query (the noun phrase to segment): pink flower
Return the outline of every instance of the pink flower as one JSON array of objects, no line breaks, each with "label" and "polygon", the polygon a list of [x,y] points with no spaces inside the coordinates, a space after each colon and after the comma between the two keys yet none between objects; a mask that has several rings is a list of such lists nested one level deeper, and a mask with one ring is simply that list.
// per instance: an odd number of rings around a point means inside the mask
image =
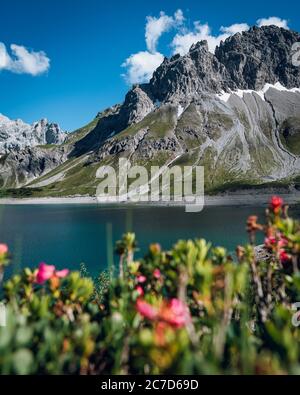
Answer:
[{"label": "pink flower", "polygon": [[277,196],[273,196],[270,202],[270,207],[275,214],[279,214],[278,213],[282,207],[284,203],[283,199]]},{"label": "pink flower", "polygon": [[138,299],[136,305],[137,310],[142,316],[151,320],[158,320],[158,322],[164,322],[175,328],[180,328],[186,325],[190,320],[190,315],[189,310],[186,304],[181,301],[177,299],[173,299],[168,302],[164,302],[160,305],[159,309],[154,308],[153,306],[141,299]]},{"label": "pink flower", "polygon": [[0,255],[3,255],[7,253],[8,251],[8,246],[5,244],[0,244]]},{"label": "pink flower", "polygon": [[281,238],[280,239],[278,242],[278,247],[281,248],[288,246],[288,244],[289,244],[287,239]]},{"label": "pink flower", "polygon": [[137,293],[138,291],[139,296],[143,296],[144,295],[144,291],[142,287],[141,286],[137,286],[136,289]]},{"label": "pink flower", "polygon": [[69,274],[69,270],[68,269],[64,269],[60,271],[56,271],[55,266],[53,265],[48,265],[45,263],[40,263],[37,274],[36,275],[36,281],[38,284],[42,284],[48,280],[54,277],[60,278],[64,278]]},{"label": "pink flower", "polygon": [[283,237],[282,236],[282,235],[277,236],[279,237],[270,236],[265,239],[265,246],[270,249],[273,249],[277,247],[281,249],[287,246],[288,244],[288,240]]},{"label": "pink flower", "polygon": [[153,273],[154,278],[159,279],[161,277],[161,273],[159,269],[155,269]]},{"label": "pink flower", "polygon": [[159,313],[160,318],[172,325],[178,328],[180,328],[184,326],[189,322],[190,318],[190,316],[188,308],[183,302],[178,299],[172,299],[171,301],[164,305],[162,307]]},{"label": "pink flower", "polygon": [[36,277],[36,281],[38,284],[42,284],[53,276],[55,272],[55,266],[53,265],[48,265],[45,263],[40,263],[38,271]]},{"label": "pink flower", "polygon": [[59,278],[65,278],[67,275],[68,277],[69,271],[68,269],[64,269],[60,271],[55,271],[55,275]]},{"label": "pink flower", "polygon": [[139,313],[144,317],[149,319],[152,320],[156,319],[158,314],[157,309],[156,309],[148,303],[141,299],[138,299],[136,303],[136,308]]},{"label": "pink flower", "polygon": [[137,278],[138,283],[144,283],[148,280],[147,279],[145,276],[141,275],[140,274]]},{"label": "pink flower", "polygon": [[277,245],[276,244],[277,241],[275,237],[269,237],[265,239],[265,243],[266,247],[271,248]]}]

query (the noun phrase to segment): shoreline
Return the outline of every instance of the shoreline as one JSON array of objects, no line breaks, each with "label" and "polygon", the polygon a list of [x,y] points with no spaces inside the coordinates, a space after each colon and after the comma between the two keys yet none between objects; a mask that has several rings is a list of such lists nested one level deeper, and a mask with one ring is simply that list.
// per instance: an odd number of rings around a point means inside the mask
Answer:
[{"label": "shoreline", "polygon": [[[44,205],[65,204],[84,205],[82,204],[91,205],[99,205],[99,207],[114,206],[125,207],[123,206],[150,207],[182,207],[187,204],[184,202],[176,202],[172,201],[168,202],[129,202],[112,202],[102,203],[98,202],[96,197],[86,196],[70,196],[68,197],[51,197],[29,198],[0,198],[0,206],[9,205]],[[204,207],[219,206],[251,206],[266,205],[274,193],[257,193],[254,191],[247,193],[236,193],[211,196],[205,196],[204,201]],[[292,205],[300,204],[300,192],[296,192],[279,194],[287,204]]]}]

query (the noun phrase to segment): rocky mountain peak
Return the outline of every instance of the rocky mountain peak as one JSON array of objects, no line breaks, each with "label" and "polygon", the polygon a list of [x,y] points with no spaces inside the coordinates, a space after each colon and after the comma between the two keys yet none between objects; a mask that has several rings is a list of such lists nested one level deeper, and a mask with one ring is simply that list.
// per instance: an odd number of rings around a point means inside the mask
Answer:
[{"label": "rocky mountain peak", "polygon": [[136,123],[140,121],[149,113],[154,109],[154,105],[152,100],[148,95],[147,90],[147,86],[139,85],[134,85],[132,89],[126,94],[124,105],[123,103],[121,115],[123,115],[126,120],[128,124]]},{"label": "rocky mountain peak", "polygon": [[33,147],[38,145],[53,144],[61,144],[66,138],[67,134],[61,130],[58,124],[54,123],[49,123],[46,118],[43,119],[30,125],[19,119],[15,120],[10,120],[7,116],[0,115],[0,154],[5,154],[14,151],[18,152],[23,149],[29,147]]},{"label": "rocky mountain peak", "polygon": [[293,44],[300,41],[300,34],[286,29],[275,26],[264,26],[262,27],[253,27],[248,31],[236,34],[223,42],[216,49],[215,55],[219,61],[223,64],[230,75],[231,81],[230,85],[234,88],[259,90],[263,88],[266,83],[274,84],[279,82],[288,89],[300,86],[300,68],[293,65],[291,57]]},{"label": "rocky mountain peak", "polygon": [[196,43],[192,44],[189,51],[190,53],[194,51],[202,51],[209,52],[209,49],[207,40],[203,40]]},{"label": "rocky mountain peak", "polygon": [[80,143],[79,153],[100,145],[107,139],[117,134],[131,125],[139,122],[158,107],[163,104],[172,103],[185,108],[190,103],[195,100],[202,100],[203,95],[213,95],[240,89],[261,90],[267,83],[272,84],[280,83],[287,88],[292,88],[300,86],[300,69],[291,64],[291,50],[294,43],[300,40],[300,34],[274,26],[267,26],[263,27],[253,27],[248,32],[238,33],[222,42],[213,54],[209,50],[207,41],[201,41],[192,45],[188,53],[181,57],[178,53],[170,58],[165,58],[161,65],[156,69],[149,83],[133,86],[126,96],[123,104],[114,107],[100,114],[96,129]]},{"label": "rocky mountain peak", "polygon": [[48,122],[47,118],[42,118],[42,119],[34,123],[33,125],[37,127],[43,127],[47,125],[48,123]]},{"label": "rocky mountain peak", "polygon": [[154,73],[150,83],[150,88],[153,96],[161,101],[166,101],[170,99],[177,99],[196,96],[204,92],[219,92],[225,89],[227,80],[229,76],[223,64],[221,64],[215,56],[209,52],[207,42],[203,41],[195,44],[191,47],[189,52],[185,56],[176,55],[171,58],[164,61]]},{"label": "rocky mountain peak", "polygon": [[192,45],[188,53],[183,56],[176,54],[170,58],[166,58],[153,74],[152,78],[149,83],[134,87],[128,93],[123,104],[119,110],[123,125],[128,125],[139,121],[153,109],[153,103],[158,102],[162,103],[171,102],[180,104],[201,97],[202,93],[216,94],[223,91],[228,92],[239,89],[261,90],[267,84],[274,84],[279,83],[288,89],[300,86],[300,68],[293,66],[291,59],[293,44],[300,41],[299,33],[274,26],[255,27],[247,31],[236,34],[228,38],[217,47],[214,55],[209,50],[207,41],[201,41]]},{"label": "rocky mountain peak", "polygon": [[163,62],[154,73],[149,85],[153,97],[161,101],[177,98],[197,95],[201,93],[217,93],[237,89],[248,89],[259,90],[263,88],[266,83],[273,84],[279,82],[287,88],[300,87],[300,68],[292,65],[291,58],[293,44],[300,41],[299,33],[274,26],[264,26],[262,27],[254,27],[247,31],[233,35],[220,44],[216,49],[215,54],[209,52],[207,41],[198,42],[192,45],[188,53],[184,56],[176,55],[169,59],[165,58]]},{"label": "rocky mountain peak", "polygon": [[8,118],[2,114],[0,112],[0,123],[3,123],[9,121],[9,118]]}]

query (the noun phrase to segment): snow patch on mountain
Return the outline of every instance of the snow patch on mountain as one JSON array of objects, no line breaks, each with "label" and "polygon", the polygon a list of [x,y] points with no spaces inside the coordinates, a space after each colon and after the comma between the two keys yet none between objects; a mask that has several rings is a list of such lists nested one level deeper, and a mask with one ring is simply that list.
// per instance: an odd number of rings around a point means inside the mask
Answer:
[{"label": "snow patch on mountain", "polygon": [[219,94],[215,95],[222,101],[227,103],[230,98],[232,95],[236,95],[240,97],[241,98],[243,98],[245,94],[252,94],[254,93],[260,96],[263,101],[265,101],[265,95],[269,90],[270,89],[274,89],[278,91],[282,91],[296,93],[300,93],[300,88],[296,88],[288,89],[285,87],[279,82],[272,84],[267,83],[262,90],[257,91],[248,89],[246,90],[239,89],[234,91],[224,92],[224,91]]},{"label": "snow patch on mountain", "polygon": [[183,106],[181,105],[179,105],[177,111],[177,118],[179,119],[185,110]]}]

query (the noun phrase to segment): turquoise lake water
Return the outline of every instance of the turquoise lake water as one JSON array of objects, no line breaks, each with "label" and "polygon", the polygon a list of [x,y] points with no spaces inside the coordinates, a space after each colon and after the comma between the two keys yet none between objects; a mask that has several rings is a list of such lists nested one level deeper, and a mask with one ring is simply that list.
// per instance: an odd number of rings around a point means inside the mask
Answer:
[{"label": "turquoise lake water", "polygon": [[[247,235],[245,231],[245,223],[248,216],[254,213],[263,219],[264,209],[252,207],[206,207],[202,213],[185,214],[184,208],[174,207],[165,208],[143,207],[103,207],[96,205],[9,205],[0,207],[0,241],[8,244],[13,254],[14,271],[21,266],[35,267],[42,261],[53,264],[60,268],[79,269],[81,261],[85,263],[90,273],[94,275],[106,267],[107,261],[108,228],[111,227],[113,241],[118,240],[127,229],[136,232],[140,250],[136,255],[139,256],[146,252],[149,243],[158,242],[165,248],[170,248],[178,239],[199,238],[204,238],[218,245],[226,246],[230,251],[234,251],[237,244],[241,244],[247,241]],[[292,208],[292,215],[300,217],[300,208]]]}]

